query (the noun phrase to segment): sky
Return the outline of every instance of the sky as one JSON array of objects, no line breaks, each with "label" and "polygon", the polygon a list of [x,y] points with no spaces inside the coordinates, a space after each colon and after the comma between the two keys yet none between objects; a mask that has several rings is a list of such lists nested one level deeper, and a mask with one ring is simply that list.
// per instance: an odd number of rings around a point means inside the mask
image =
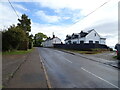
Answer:
[{"label": "sky", "polygon": [[[26,14],[31,20],[31,30],[30,34],[31,34],[35,35],[36,33],[41,32],[47,35],[48,36],[52,37],[52,33],[54,32],[54,34],[58,37],[64,42],[66,35],[70,35],[73,33],[79,33],[82,31],[80,30],[87,31],[93,29],[94,29],[98,32],[100,36],[106,38],[106,45],[110,46],[114,46],[117,42],[118,44],[118,4],[119,0],[10,0],[16,11],[19,17],[20,18],[22,14]],[[0,30],[2,30],[8,28],[10,25],[15,24],[15,26],[18,22],[18,18],[17,16],[8,2],[8,0],[1,0],[0,3]],[[100,6],[105,2],[109,2],[107,3],[101,7]],[[95,10],[97,10],[91,14],[90,13]],[[100,7],[99,9],[96,8]]]}]

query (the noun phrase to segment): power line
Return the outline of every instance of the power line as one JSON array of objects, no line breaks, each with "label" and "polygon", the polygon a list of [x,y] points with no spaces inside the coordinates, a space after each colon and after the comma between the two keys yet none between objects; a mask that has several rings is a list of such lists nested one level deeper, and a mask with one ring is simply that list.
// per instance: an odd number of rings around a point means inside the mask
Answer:
[{"label": "power line", "polygon": [[16,11],[14,7],[10,1],[11,0],[8,0],[8,1],[15,13],[18,18],[19,18],[19,16]]},{"label": "power line", "polygon": [[106,4],[112,0],[109,0],[105,2],[94,10],[85,16],[83,16],[85,17],[81,19],[72,24],[73,25],[80,21],[81,21],[96,11],[100,8],[104,6]]}]

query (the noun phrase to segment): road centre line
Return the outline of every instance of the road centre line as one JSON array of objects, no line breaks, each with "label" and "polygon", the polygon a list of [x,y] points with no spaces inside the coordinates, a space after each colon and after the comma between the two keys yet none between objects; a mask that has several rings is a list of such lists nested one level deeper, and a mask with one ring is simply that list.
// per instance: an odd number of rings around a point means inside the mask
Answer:
[{"label": "road centre line", "polygon": [[85,71],[94,76],[100,79],[113,86],[119,89],[120,89],[119,87],[115,85],[104,79],[92,73],[85,69],[81,67],[81,69]]},{"label": "road centre line", "polygon": [[71,63],[73,63],[71,61],[65,58],[65,60]]}]

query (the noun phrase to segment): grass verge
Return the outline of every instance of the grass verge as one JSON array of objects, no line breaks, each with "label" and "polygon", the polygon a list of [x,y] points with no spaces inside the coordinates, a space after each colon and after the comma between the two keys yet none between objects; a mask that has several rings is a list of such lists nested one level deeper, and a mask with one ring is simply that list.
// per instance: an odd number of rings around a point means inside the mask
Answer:
[{"label": "grass verge", "polygon": [[28,49],[27,51],[22,50],[18,50],[9,52],[2,52],[2,55],[15,55],[22,54],[26,54],[31,52],[35,49],[33,47],[32,49]]},{"label": "grass verge", "polygon": [[61,49],[61,50],[73,52],[83,54],[98,54],[104,52],[106,51],[98,50],[86,51],[84,51],[72,50]]},{"label": "grass verge", "polygon": [[117,59],[117,56],[113,56],[113,58]]}]

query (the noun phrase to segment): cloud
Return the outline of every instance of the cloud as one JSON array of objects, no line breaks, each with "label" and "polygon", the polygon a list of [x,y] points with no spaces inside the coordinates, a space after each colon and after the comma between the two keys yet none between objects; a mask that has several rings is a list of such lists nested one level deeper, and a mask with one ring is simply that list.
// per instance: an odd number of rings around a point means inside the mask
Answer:
[{"label": "cloud", "polygon": [[[17,21],[18,18],[13,10],[9,4],[10,3],[3,2],[5,3],[0,3],[0,27],[1,25],[0,29],[5,29],[11,25],[11,24],[15,24],[15,26],[17,22],[18,24],[18,19]],[[17,11],[17,13],[20,17],[22,14],[21,13]]]},{"label": "cloud", "polygon": [[[85,18],[84,17],[96,8],[108,0],[28,0],[25,1],[31,2],[31,1],[37,4],[37,6],[42,7],[47,7],[52,9],[56,12],[58,16],[52,15],[54,16],[48,15],[43,11],[42,10],[37,12],[36,14],[40,17],[39,18],[46,22],[53,23],[58,22],[62,19],[72,19],[73,22],[78,21],[78,22],[72,25],[66,26],[65,25],[63,22],[64,26],[44,24],[40,24],[38,23],[32,22],[32,29],[31,33],[36,34],[34,33],[41,32],[42,32],[48,35],[48,36],[52,36],[52,32],[53,32],[60,38],[64,41],[65,37],[67,34],[78,33],[82,30],[86,30],[93,29],[93,28],[102,36],[107,38],[106,43],[106,44],[110,46],[114,46],[118,41],[118,24],[117,26],[118,18],[118,1],[120,0],[112,0],[108,3],[102,7],[92,14]],[[4,21],[5,21],[4,25],[8,25],[17,21],[17,17],[16,16],[10,7],[0,4],[0,9],[2,10],[2,14],[0,11],[0,19],[2,15]],[[1,25],[2,22],[0,22]],[[85,19],[82,19],[83,18]],[[0,20],[1,21],[1,18]]]},{"label": "cloud", "polygon": [[[58,11],[62,9],[67,8],[73,10],[77,10],[77,9],[81,10],[81,14],[84,16],[85,16],[92,11],[97,8],[104,3],[108,1],[109,0],[31,0],[33,1],[37,1],[37,5],[38,4],[43,7],[47,7]],[[118,2],[120,0],[112,0],[114,1],[111,0],[110,2],[116,2],[117,1]]]},{"label": "cloud", "polygon": [[23,11],[28,11],[28,9],[23,6],[19,4],[13,4],[14,7],[18,9],[25,10]]},{"label": "cloud", "polygon": [[69,17],[61,17],[66,20],[71,18]]},{"label": "cloud", "polygon": [[59,26],[46,24],[45,26],[45,24],[41,24],[32,22],[32,24],[31,27],[32,25],[31,32],[33,35],[34,35],[39,32],[41,32],[47,35],[48,36],[52,37],[52,33],[54,32],[56,36],[60,38],[60,40],[61,38],[63,42],[65,38],[67,33],[68,32],[70,31],[67,31],[66,27],[67,29],[67,26]]},{"label": "cloud", "polygon": [[110,46],[114,46],[118,41],[117,36],[118,38],[118,2],[116,1],[112,1],[110,2],[103,7],[98,10],[92,14],[85,18],[83,17],[84,19],[77,20],[79,21],[77,23],[72,25],[69,27],[68,28],[69,30],[74,32],[77,33],[81,31],[81,30],[85,30],[86,31],[91,29],[95,29],[101,36],[107,36],[105,35],[109,34],[113,35],[111,39],[111,37],[105,37],[107,38],[106,43],[106,44]]},{"label": "cloud", "polygon": [[60,19],[62,19],[58,16],[53,16],[45,14],[45,12],[41,10],[39,11],[37,11],[36,14],[39,18],[46,22],[50,23],[59,22]]}]

